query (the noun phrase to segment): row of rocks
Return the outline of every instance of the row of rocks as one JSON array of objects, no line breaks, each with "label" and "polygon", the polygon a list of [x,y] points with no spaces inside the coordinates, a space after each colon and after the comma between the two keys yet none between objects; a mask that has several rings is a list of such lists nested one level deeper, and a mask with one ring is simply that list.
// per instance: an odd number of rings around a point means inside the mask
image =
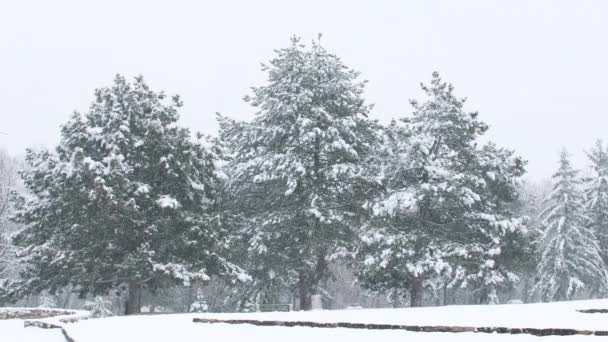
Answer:
[{"label": "row of rocks", "polygon": [[608,309],[586,309],[582,310],[577,310],[578,312],[585,313],[608,313]]},{"label": "row of rocks", "polygon": [[75,342],[75,339],[70,336],[67,332],[64,327],[52,323],[41,321],[25,321],[24,323],[24,327],[36,327],[44,329],[60,329],[67,342]]},{"label": "row of rocks", "polygon": [[447,326],[425,326],[405,325],[377,324],[338,322],[324,323],[326,322],[298,321],[278,321],[237,319],[227,320],[198,318],[194,318],[192,322],[199,323],[249,324],[259,326],[309,327],[316,328],[344,328],[359,329],[382,330],[403,330],[415,332],[441,332],[458,333],[462,332],[485,333],[514,334],[528,334],[536,336],[547,336],[556,335],[560,336],[577,335],[587,335],[608,336],[608,331],[599,331],[553,328],[542,329],[534,328],[485,327]]},{"label": "row of rocks", "polygon": [[71,314],[74,312],[62,310],[55,310],[34,308],[30,309],[26,308],[22,309],[8,309],[0,310],[0,320],[17,319],[38,319],[52,317],[60,315],[66,315]]}]

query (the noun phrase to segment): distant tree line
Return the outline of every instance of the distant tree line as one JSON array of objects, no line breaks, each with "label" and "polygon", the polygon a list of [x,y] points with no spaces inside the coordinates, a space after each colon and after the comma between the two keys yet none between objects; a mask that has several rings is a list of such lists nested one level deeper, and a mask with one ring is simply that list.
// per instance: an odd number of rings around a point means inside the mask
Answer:
[{"label": "distant tree line", "polygon": [[[28,150],[19,175],[22,189],[17,188],[16,160],[9,163],[5,152],[0,157],[0,302],[11,303],[36,296],[65,296],[54,301],[69,305],[72,293],[84,298],[102,295],[116,301],[116,307],[128,314],[139,313],[143,305],[197,310],[248,311],[262,304],[291,303],[298,309],[311,309],[311,296],[319,293],[330,308],[356,303],[366,306],[414,306],[465,303],[498,303],[514,299],[525,301],[551,301],[605,296],[608,289],[608,150],[600,140],[587,154],[592,166],[588,177],[580,178],[563,151],[551,190],[521,181],[527,163],[513,152],[483,138],[489,128],[476,112],[465,111],[465,100],[455,95],[453,86],[433,72],[430,83],[421,85],[425,98],[408,103],[413,113],[384,125],[368,117],[372,108],[364,99],[365,80],[317,41],[307,46],[294,37],[288,47],[276,51],[276,56],[262,67],[269,78],[244,99],[256,109],[253,119],[240,122],[218,114],[219,130],[217,137],[204,137],[178,125],[180,98],[151,90],[141,76],[130,81],[119,75],[109,87],[98,89],[87,113],[74,113],[61,129],[61,141],[54,150]],[[113,302],[97,298],[96,303]]]}]

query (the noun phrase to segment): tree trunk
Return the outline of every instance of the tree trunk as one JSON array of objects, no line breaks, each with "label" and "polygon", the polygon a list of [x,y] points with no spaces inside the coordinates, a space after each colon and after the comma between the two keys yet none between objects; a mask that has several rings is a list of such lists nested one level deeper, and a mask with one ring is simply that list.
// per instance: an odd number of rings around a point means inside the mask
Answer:
[{"label": "tree trunk", "polygon": [[397,308],[401,307],[401,303],[402,303],[400,295],[396,290],[393,290],[390,294],[390,295],[389,299],[393,308]]},{"label": "tree trunk", "polygon": [[129,282],[128,297],[125,310],[125,314],[128,315],[138,314],[141,313],[141,305],[142,289],[143,287],[141,283],[134,281]]},{"label": "tree trunk", "polygon": [[300,273],[299,278],[299,302],[300,310],[310,310],[311,308],[311,291],[309,283],[303,273]]},{"label": "tree trunk", "polygon": [[454,305],[456,304],[457,294],[457,288],[453,287],[448,291],[448,305]]},{"label": "tree trunk", "polygon": [[410,306],[413,307],[418,307],[422,306],[423,288],[423,280],[420,278],[415,278],[413,282],[412,287],[410,293],[411,296],[410,301]]}]

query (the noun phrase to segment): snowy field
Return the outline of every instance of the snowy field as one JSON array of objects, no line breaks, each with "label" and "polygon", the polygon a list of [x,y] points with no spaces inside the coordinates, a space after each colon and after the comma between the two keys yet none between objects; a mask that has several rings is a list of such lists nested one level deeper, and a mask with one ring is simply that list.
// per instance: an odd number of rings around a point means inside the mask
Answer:
[{"label": "snowy field", "polygon": [[488,305],[462,305],[398,309],[378,309],[326,311],[314,311],[281,313],[221,314],[199,314],[194,316],[205,318],[230,319],[286,320],[325,322],[381,323],[388,324],[419,325],[440,325],[490,327],[496,326],[518,328],[569,328],[583,330],[608,330],[608,314],[598,314],[581,313],[576,310],[593,309],[608,309],[608,299],[603,300],[594,300],[550,303],[542,304]]},{"label": "snowy field", "polygon": [[[228,314],[183,314],[119,317],[84,320],[77,323],[64,324],[66,331],[77,342],[137,341],[156,342],[179,341],[187,342],[214,341],[235,341],[243,339],[250,341],[346,341],[353,342],[378,340],[387,341],[519,341],[552,340],[585,341],[601,339],[597,336],[557,336],[539,337],[523,334],[519,335],[472,333],[436,333],[378,330],[365,330],[341,328],[265,327],[242,325],[193,323],[192,318],[278,320],[287,321],[346,322],[421,325],[480,326],[496,326],[530,328],[570,328],[582,330],[608,330],[608,314],[597,313],[593,314],[576,312],[580,309],[608,309],[608,300],[584,301],[541,304],[485,306],[456,306],[404,309],[381,309],[272,313]],[[45,330],[33,327],[23,328],[23,321],[17,320],[0,321],[0,341],[11,341],[65,341],[59,330]]]},{"label": "snowy field", "polygon": [[23,320],[0,320],[0,342],[36,342],[40,341],[49,342],[64,342],[66,341],[60,330],[57,329],[51,330],[36,328],[24,328]]}]

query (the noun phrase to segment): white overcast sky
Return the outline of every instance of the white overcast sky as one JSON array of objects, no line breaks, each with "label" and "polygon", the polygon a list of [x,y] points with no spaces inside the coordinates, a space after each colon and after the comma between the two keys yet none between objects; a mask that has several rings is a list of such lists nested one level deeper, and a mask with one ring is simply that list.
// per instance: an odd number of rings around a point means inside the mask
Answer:
[{"label": "white overcast sky", "polygon": [[117,72],[132,77],[142,73],[154,89],[180,94],[184,101],[181,122],[193,130],[212,134],[216,132],[215,111],[240,119],[252,118],[253,109],[241,100],[252,85],[260,85],[266,78],[259,65],[273,56],[273,49],[287,46],[291,35],[300,35],[305,43],[323,33],[322,43],[369,81],[366,97],[375,107],[371,116],[382,121],[412,113],[407,99],[420,97],[419,82],[429,80],[433,69],[455,85],[457,95],[468,98],[468,108],[480,111],[480,117],[491,125],[490,138],[501,145],[514,149],[529,161],[529,178],[538,180],[549,176],[555,168],[558,150],[564,145],[572,152],[578,167],[587,167],[583,152],[597,138],[608,138],[608,1],[559,0],[401,1],[244,1],[54,1],[0,0],[0,133],[0,147],[19,155],[28,146],[51,146],[58,141],[59,127],[74,110],[86,112],[95,88],[109,85]]}]

